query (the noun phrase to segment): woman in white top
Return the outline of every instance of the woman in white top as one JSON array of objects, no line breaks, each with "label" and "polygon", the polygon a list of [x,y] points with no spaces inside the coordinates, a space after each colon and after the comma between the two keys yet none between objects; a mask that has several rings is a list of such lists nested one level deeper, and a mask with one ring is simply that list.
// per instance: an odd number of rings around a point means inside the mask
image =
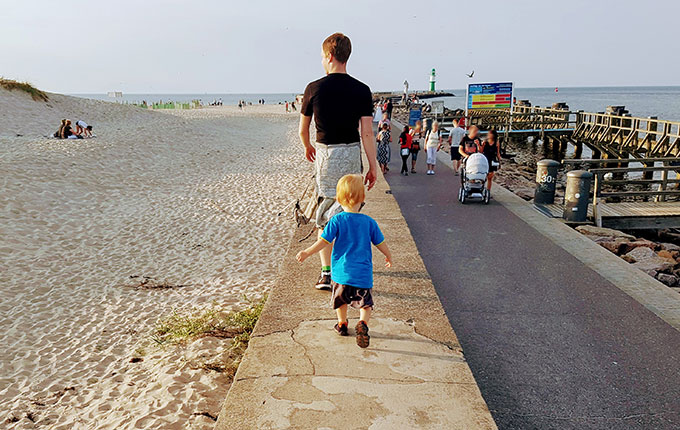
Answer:
[{"label": "woman in white top", "polygon": [[434,120],[431,130],[429,130],[426,136],[427,164],[428,168],[427,175],[433,175],[435,174],[434,170],[436,162],[436,154],[441,148],[441,143],[442,141],[438,122]]}]

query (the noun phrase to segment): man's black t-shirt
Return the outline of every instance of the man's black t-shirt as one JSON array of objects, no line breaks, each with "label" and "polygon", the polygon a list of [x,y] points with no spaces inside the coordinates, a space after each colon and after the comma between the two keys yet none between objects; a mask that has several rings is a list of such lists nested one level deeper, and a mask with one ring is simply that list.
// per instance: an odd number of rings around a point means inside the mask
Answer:
[{"label": "man's black t-shirt", "polygon": [[316,141],[327,145],[345,143],[360,142],[359,125],[360,117],[372,117],[373,113],[372,94],[368,86],[347,74],[343,73],[332,73],[307,85],[301,109],[301,113],[306,116],[314,116],[316,127]]},{"label": "man's black t-shirt", "polygon": [[463,149],[465,153],[470,154],[480,152],[480,148],[482,144],[481,140],[478,136],[472,139],[466,134],[461,140],[460,145]]}]

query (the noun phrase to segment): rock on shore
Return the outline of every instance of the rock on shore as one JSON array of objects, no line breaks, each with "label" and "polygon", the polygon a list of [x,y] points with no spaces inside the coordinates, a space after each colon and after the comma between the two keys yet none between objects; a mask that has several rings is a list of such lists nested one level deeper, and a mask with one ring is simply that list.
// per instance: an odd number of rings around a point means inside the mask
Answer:
[{"label": "rock on shore", "polygon": [[614,253],[637,268],[655,278],[669,287],[675,287],[680,285],[680,246],[670,243],[660,243],[637,237],[633,235],[613,229],[585,225],[576,227],[576,230],[606,249]]}]

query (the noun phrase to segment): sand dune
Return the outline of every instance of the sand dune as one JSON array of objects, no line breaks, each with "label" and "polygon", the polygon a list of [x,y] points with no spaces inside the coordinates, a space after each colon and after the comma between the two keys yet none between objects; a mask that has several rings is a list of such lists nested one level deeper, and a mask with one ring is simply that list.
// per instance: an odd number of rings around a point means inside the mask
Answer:
[{"label": "sand dune", "polygon": [[[273,280],[291,230],[292,218],[276,216],[306,183],[310,166],[302,161],[302,153],[296,141],[296,114],[285,115],[281,106],[253,106],[242,112],[231,106],[184,111],[154,112],[134,107],[51,94],[49,103],[34,102],[25,94],[0,90],[0,110],[4,118],[0,128],[0,267],[0,407],[13,422],[9,428],[145,428],[210,428],[229,386],[221,374],[194,367],[191,360],[203,354],[219,356],[229,342],[207,337],[183,348],[147,349],[143,363],[128,362],[157,319],[173,311],[216,303],[240,307],[243,293],[255,297],[263,293]],[[55,131],[61,118],[82,119],[95,126],[96,139],[56,140],[41,137]],[[160,290],[135,289],[135,276],[148,276],[184,287]]]}]

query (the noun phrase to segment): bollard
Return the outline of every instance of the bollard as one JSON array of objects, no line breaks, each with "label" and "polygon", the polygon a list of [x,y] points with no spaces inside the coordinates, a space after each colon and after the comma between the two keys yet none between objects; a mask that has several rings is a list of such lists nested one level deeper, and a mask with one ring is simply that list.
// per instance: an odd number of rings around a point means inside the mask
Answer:
[{"label": "bollard", "polygon": [[587,218],[590,191],[593,174],[584,170],[575,170],[567,173],[567,181],[565,195],[565,205],[563,213],[563,219],[574,222],[585,222]]},{"label": "bollard", "polygon": [[534,201],[535,204],[553,204],[555,195],[557,172],[560,163],[554,160],[544,159],[537,162],[537,173],[536,180],[537,184]]}]

